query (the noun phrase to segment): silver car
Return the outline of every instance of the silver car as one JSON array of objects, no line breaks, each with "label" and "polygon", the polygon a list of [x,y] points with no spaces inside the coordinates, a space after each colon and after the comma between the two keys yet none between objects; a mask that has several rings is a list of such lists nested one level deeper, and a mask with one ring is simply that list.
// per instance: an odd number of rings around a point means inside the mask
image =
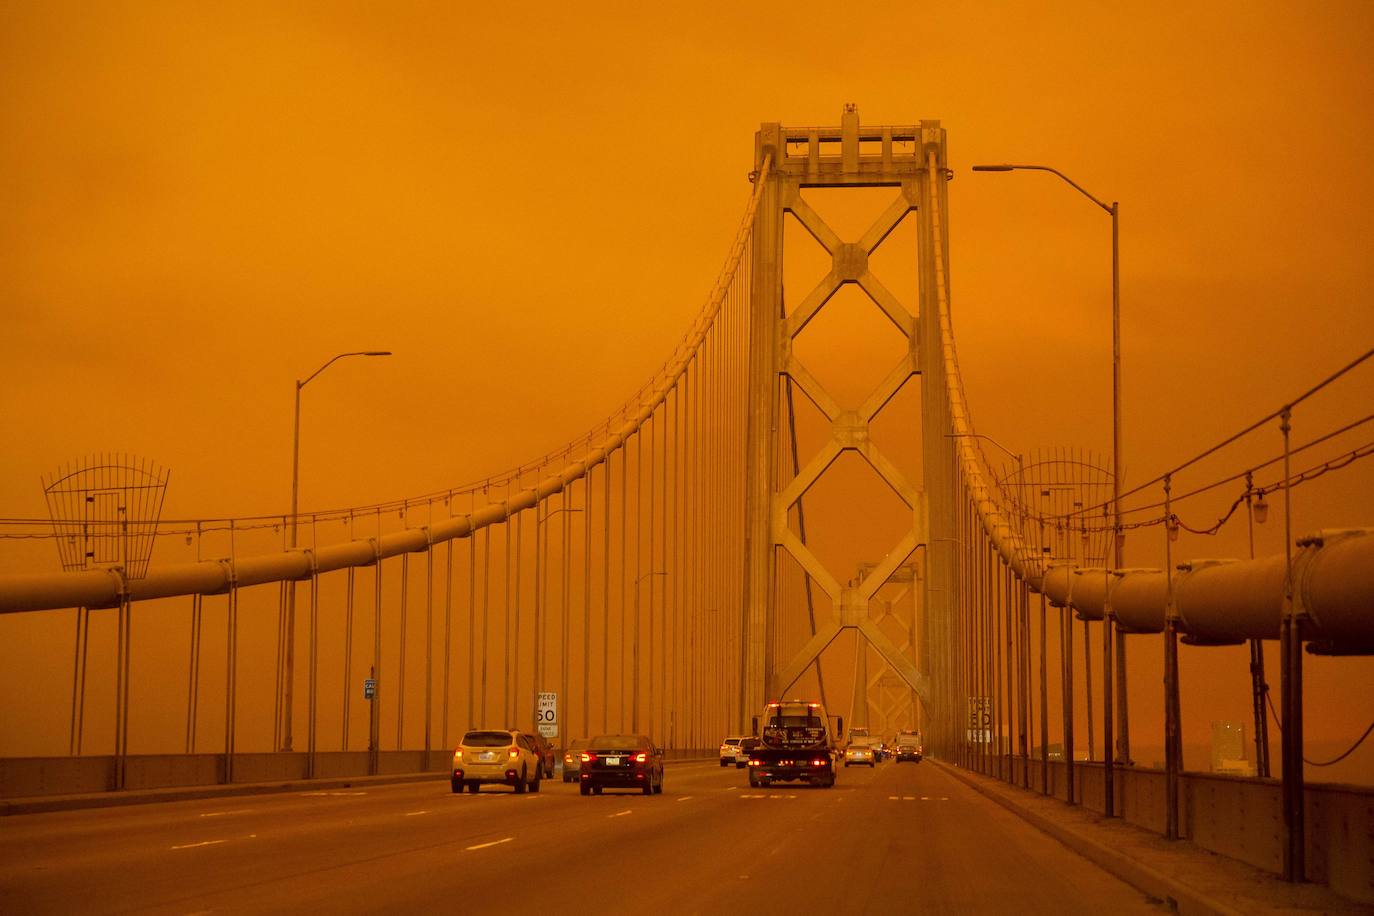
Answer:
[{"label": "silver car", "polygon": [[564,750],[562,761],[562,779],[563,783],[578,781],[581,770],[581,752],[589,747],[589,739],[584,738],[572,739]]}]

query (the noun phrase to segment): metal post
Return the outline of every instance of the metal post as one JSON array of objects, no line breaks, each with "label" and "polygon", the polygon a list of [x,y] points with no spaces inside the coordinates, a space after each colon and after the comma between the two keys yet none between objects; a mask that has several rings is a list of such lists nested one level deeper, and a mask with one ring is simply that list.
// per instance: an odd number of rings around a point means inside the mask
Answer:
[{"label": "metal post", "polygon": [[[289,526],[289,548],[294,550],[297,545],[301,390],[312,380],[340,359],[351,356],[379,357],[391,355],[390,351],[352,351],[335,355],[304,380],[295,380],[292,464],[292,490]],[[282,703],[283,732],[280,750],[289,752],[292,748],[292,713],[294,670],[294,632],[296,588],[295,580],[288,582],[285,659],[284,677],[285,687]]]},{"label": "metal post", "polygon": [[1103,636],[1102,640],[1103,670],[1104,799],[1104,815],[1109,818],[1115,817],[1115,799],[1113,733],[1113,669],[1112,648],[1114,625],[1114,616],[1111,606],[1112,581],[1107,577],[1104,587]]},{"label": "metal post", "polygon": [[1166,545],[1166,591],[1164,680],[1165,692],[1166,812],[1166,839],[1179,839],[1179,774],[1182,766],[1179,712],[1179,688],[1177,642],[1177,613],[1173,584],[1172,543],[1175,522],[1171,507],[1171,474],[1164,477]]},{"label": "metal post", "polygon": [[[319,585],[318,570],[314,550],[311,549],[311,593],[309,627],[308,728],[307,745],[307,778],[314,778],[316,774],[316,754],[318,698],[318,639]],[[315,540],[312,536],[312,545]]]},{"label": "metal post", "polygon": [[[1251,639],[1249,643],[1255,751],[1257,775],[1263,778],[1269,778],[1271,774],[1268,734],[1268,717],[1266,709],[1268,687],[1265,677],[1265,664],[1262,639]],[[1249,558],[1254,560],[1254,521],[1252,501],[1253,484],[1251,474],[1247,471],[1245,497],[1247,516]]]},{"label": "metal post", "polygon": [[[432,701],[433,669],[433,569],[432,543],[427,531],[426,562],[426,641],[424,720],[424,733],[425,769],[429,768],[429,762],[432,749]],[[431,525],[432,523],[432,503],[431,505]]]},{"label": "metal post", "polygon": [[397,698],[396,750],[404,749],[404,715],[408,602],[409,568],[409,553],[404,553],[401,557],[401,575],[399,619],[397,682],[396,686]]},{"label": "metal post", "polygon": [[1042,589],[1040,597],[1040,691],[1041,759],[1041,792],[1047,796],[1050,792],[1048,780],[1049,765],[1048,748],[1048,683],[1047,660],[1047,599]]},{"label": "metal post", "polygon": [[1284,439],[1285,559],[1285,596],[1281,635],[1281,649],[1284,665],[1281,686],[1283,711],[1282,734],[1282,786],[1286,840],[1284,852],[1284,879],[1296,883],[1305,881],[1305,801],[1303,699],[1302,618],[1293,580],[1290,447],[1291,409],[1286,406],[1281,414],[1280,429]]},{"label": "metal post", "polygon": [[[355,567],[349,566],[347,570],[345,610],[345,626],[344,649],[342,662],[343,676],[341,736],[341,751],[347,751],[349,743],[350,701],[352,688],[351,677],[351,665],[353,650],[354,611],[355,589]],[[353,527],[353,516],[351,512],[348,520],[350,540],[354,538]]]},{"label": "metal post", "polygon": [[1061,608],[1061,630],[1062,682],[1064,729],[1063,750],[1066,778],[1066,802],[1075,805],[1076,797],[1074,749],[1074,714],[1073,695],[1074,691],[1072,611],[1067,602],[1065,607]]}]

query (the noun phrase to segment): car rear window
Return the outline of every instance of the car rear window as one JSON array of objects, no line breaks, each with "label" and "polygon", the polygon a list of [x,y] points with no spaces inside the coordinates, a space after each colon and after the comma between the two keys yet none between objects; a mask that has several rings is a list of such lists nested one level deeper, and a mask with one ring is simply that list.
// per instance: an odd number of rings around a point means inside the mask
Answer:
[{"label": "car rear window", "polygon": [[592,739],[591,746],[598,749],[634,749],[646,745],[639,736],[616,735],[618,736],[599,736]]},{"label": "car rear window", "polygon": [[461,744],[472,747],[503,747],[511,744],[513,740],[512,736],[509,732],[489,731],[473,731],[464,735]]}]

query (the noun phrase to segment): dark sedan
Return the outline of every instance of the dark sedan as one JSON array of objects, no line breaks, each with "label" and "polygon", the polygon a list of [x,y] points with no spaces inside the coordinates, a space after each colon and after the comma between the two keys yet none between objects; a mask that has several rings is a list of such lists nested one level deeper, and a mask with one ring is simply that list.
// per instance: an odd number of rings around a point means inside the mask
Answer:
[{"label": "dark sedan", "polygon": [[638,789],[646,795],[662,792],[664,775],[663,752],[644,735],[602,735],[592,739],[589,747],[581,753],[580,789],[582,795],[601,794],[604,788],[623,788]]}]

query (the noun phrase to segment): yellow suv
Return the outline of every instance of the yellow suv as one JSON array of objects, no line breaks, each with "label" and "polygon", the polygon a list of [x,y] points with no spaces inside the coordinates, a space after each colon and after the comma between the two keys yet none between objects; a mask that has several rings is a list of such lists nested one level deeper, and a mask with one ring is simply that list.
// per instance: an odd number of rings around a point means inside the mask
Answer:
[{"label": "yellow suv", "polygon": [[488,783],[512,786],[516,794],[539,791],[543,771],[542,762],[530,735],[516,730],[472,730],[464,735],[454,753],[451,780],[452,791],[459,794],[465,786],[470,793],[477,794],[482,784]]}]

